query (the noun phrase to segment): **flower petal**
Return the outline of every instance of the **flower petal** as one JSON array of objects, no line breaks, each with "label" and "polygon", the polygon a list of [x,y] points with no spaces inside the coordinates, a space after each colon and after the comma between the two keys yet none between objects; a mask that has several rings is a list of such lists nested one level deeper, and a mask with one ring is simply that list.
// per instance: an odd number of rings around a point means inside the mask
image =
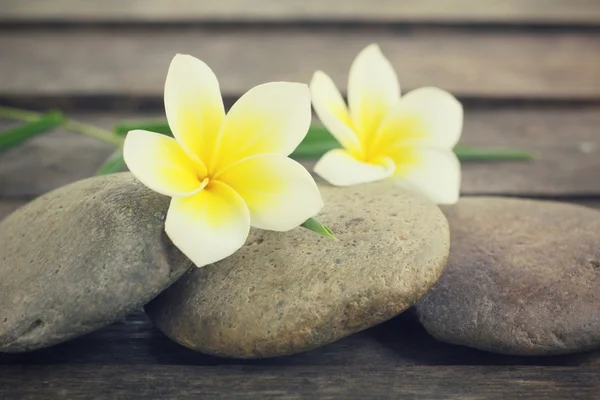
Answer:
[{"label": "flower petal", "polygon": [[357,56],[350,69],[348,87],[348,97],[350,113],[359,137],[365,145],[371,136],[375,134],[379,125],[392,106],[400,100],[400,87],[397,76],[390,62],[382,53],[378,45],[372,44],[361,51]]},{"label": "flower petal", "polygon": [[166,114],[171,129],[176,139],[189,154],[199,158],[207,164],[214,152],[216,139],[225,115],[224,107],[217,78],[211,69],[202,61],[189,55],[177,54],[171,62],[166,79],[164,98]]},{"label": "flower petal", "polygon": [[347,186],[376,181],[384,179],[392,175],[395,167],[393,162],[390,158],[386,157],[375,159],[373,163],[367,163],[360,161],[344,150],[340,149],[334,149],[322,156],[315,166],[314,172],[333,185],[340,186]]},{"label": "flower petal", "polygon": [[218,154],[216,159],[217,165],[213,165],[215,172],[235,162],[248,157],[260,154],[275,153],[287,156],[299,145],[306,135],[310,126],[312,114],[311,107],[310,93],[307,85],[298,83],[282,82],[274,82],[256,86],[241,97],[232,107],[225,119],[218,141]]},{"label": "flower petal", "polygon": [[317,186],[311,175],[302,165],[287,157],[277,154],[268,154],[251,157],[243,160],[229,168],[217,177],[239,193],[249,208],[251,217],[251,225],[257,228],[278,231],[285,231],[295,228],[318,213],[324,205]]},{"label": "flower petal", "polygon": [[250,216],[247,208],[242,198],[230,187],[223,183],[216,181],[210,181],[206,187],[198,193],[192,196],[172,199],[165,223],[165,231],[174,244],[198,267],[214,263],[229,256],[243,246],[248,235],[250,226]]},{"label": "flower petal", "polygon": [[408,162],[401,164],[397,161],[397,167],[394,175],[399,183],[404,183],[424,194],[437,204],[453,204],[457,202],[460,194],[461,178],[461,171],[460,162],[452,150],[421,146],[417,147],[412,146],[401,149],[407,156]]},{"label": "flower petal", "polygon": [[343,147],[347,149],[354,150],[360,146],[358,139],[352,127],[352,122],[346,105],[343,98],[331,78],[320,70],[314,73],[310,86],[313,106],[317,115],[323,124]]},{"label": "flower petal", "polygon": [[428,145],[448,149],[452,149],[458,142],[462,132],[463,122],[463,109],[461,104],[456,98],[446,91],[433,87],[424,87],[412,91],[403,96],[398,104],[393,107],[383,121],[377,133],[376,148],[385,148],[398,140],[411,141],[415,140]]},{"label": "flower petal", "polygon": [[201,184],[199,177],[206,175],[206,168],[199,162],[192,161],[175,139],[157,133],[140,130],[135,130],[128,133],[124,142],[123,157],[128,168],[136,178],[149,188],[164,195],[171,196],[177,196],[188,195],[198,190]]}]

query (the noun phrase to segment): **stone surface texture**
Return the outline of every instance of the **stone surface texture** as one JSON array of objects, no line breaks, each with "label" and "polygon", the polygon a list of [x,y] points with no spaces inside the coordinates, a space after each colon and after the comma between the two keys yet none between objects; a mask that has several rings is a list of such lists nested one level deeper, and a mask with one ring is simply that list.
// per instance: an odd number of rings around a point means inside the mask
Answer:
[{"label": "stone surface texture", "polygon": [[188,269],[191,263],[173,246],[164,233],[164,220],[170,199],[149,190],[127,172],[79,181],[43,195],[6,217],[0,224],[0,351],[9,352],[28,351],[56,344],[89,332],[113,322],[144,305],[172,283]]},{"label": "stone surface texture", "polygon": [[302,228],[283,233],[252,230],[244,247],[227,259],[203,268],[193,268],[177,282],[147,306],[146,310],[157,327],[174,340],[191,349],[215,355],[242,358],[258,358],[292,354],[312,349],[365,329],[396,316],[420,299],[437,280],[441,274],[449,252],[449,235],[447,222],[439,208],[421,196],[388,183],[381,182],[343,188],[320,185],[326,208],[316,217],[335,231],[337,240],[328,239]]},{"label": "stone surface texture", "polygon": [[600,346],[600,215],[598,211],[581,206],[545,201],[487,197],[462,198],[457,205],[443,207],[451,228],[451,249],[448,264],[439,282],[415,307],[421,322],[430,334],[442,341],[499,353],[515,355],[552,355],[583,351]]}]

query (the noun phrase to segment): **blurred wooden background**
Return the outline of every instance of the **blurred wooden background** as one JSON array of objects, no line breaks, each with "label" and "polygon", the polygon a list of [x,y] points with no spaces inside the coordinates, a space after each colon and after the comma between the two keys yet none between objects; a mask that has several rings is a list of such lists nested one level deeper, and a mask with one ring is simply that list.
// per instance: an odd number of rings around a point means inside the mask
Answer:
[{"label": "blurred wooden background", "polygon": [[[228,105],[254,85],[275,80],[309,81],[314,69],[326,70],[343,89],[346,85],[348,69],[357,52],[369,43],[378,42],[397,70],[404,92],[424,85],[441,87],[457,95],[466,108],[463,144],[494,148],[515,147],[534,151],[534,162],[480,162],[463,164],[463,195],[491,194],[558,199],[600,208],[600,0],[456,0],[452,1],[352,0],[171,1],[149,0],[0,0],[0,105],[40,109],[60,107],[72,117],[111,128],[118,121],[163,115],[162,92],[167,66],[175,53],[189,53],[206,61],[217,74]],[[307,354],[257,362],[222,360],[186,351],[161,336],[141,314],[89,336],[42,352],[16,356],[0,355],[0,398],[103,398],[188,398],[244,395],[259,398],[279,395],[291,397],[326,398],[410,397],[419,398],[595,398],[600,388],[600,354],[552,358],[525,358],[503,357],[437,343],[407,316]],[[111,150],[110,146],[64,132],[55,132],[0,156],[0,218],[35,196],[72,181],[92,175]]]}]

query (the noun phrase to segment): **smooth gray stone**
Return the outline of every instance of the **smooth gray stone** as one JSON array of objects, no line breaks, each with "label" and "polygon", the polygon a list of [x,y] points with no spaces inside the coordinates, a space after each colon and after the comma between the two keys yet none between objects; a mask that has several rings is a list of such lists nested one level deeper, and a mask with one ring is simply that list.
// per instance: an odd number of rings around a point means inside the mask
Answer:
[{"label": "smooth gray stone", "polygon": [[170,199],[148,189],[127,173],[122,173],[79,181],[46,194],[15,211],[0,223],[0,352],[23,352],[50,346],[84,334],[114,322],[148,302],[181,276],[192,263],[170,243],[164,231],[164,220]]},{"label": "smooth gray stone", "polygon": [[472,347],[492,352],[514,355],[553,355],[585,351],[600,346],[600,212],[581,206],[554,202],[504,198],[477,197],[461,199],[457,205],[443,207],[451,228],[451,249],[448,264],[439,282],[416,306],[418,317],[428,332],[440,341]]},{"label": "smooth gray stone", "polygon": [[334,230],[338,240],[326,239],[301,227],[285,233],[252,230],[245,246],[227,259],[203,268],[193,268],[146,307],[146,311],[157,327],[175,341],[191,349],[215,355],[242,358],[258,358],[292,354],[312,349],[365,329],[396,316],[420,299],[440,276],[449,252],[449,233],[447,221],[438,207],[421,196],[388,183],[375,183],[344,188],[321,185],[325,208],[317,218]]}]

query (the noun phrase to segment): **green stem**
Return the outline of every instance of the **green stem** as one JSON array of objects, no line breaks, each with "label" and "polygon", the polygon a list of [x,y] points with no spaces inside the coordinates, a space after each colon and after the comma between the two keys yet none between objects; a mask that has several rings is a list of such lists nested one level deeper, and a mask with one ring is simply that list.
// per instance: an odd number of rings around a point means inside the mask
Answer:
[{"label": "green stem", "polygon": [[73,120],[67,120],[63,126],[67,130],[78,133],[99,140],[115,145],[119,147],[123,145],[124,139],[118,136],[107,130],[95,127],[95,126]]},{"label": "green stem", "polygon": [[[77,133],[118,146],[123,146],[123,138],[118,136],[107,130],[102,129],[89,124],[84,123],[67,118],[61,126],[66,130]],[[25,110],[7,107],[0,107],[0,117],[4,117],[10,119],[25,121],[32,121],[39,118],[44,114]]]},{"label": "green stem", "polygon": [[[510,149],[485,149],[460,146],[454,147],[454,151],[460,161],[512,161],[529,160],[533,158],[532,154],[525,151]],[[330,150],[341,147],[337,141],[329,139],[323,139],[322,141],[306,142],[302,142],[294,151],[291,155],[292,158],[297,159],[318,158]]]},{"label": "green stem", "polygon": [[39,119],[42,115],[42,113],[33,112],[14,108],[6,107],[0,107],[0,116],[10,119],[25,121],[30,122]]},{"label": "green stem", "polygon": [[495,149],[484,149],[460,146],[454,147],[454,152],[461,161],[509,161],[530,160],[534,157],[532,154],[526,151],[506,149],[507,150]]}]

